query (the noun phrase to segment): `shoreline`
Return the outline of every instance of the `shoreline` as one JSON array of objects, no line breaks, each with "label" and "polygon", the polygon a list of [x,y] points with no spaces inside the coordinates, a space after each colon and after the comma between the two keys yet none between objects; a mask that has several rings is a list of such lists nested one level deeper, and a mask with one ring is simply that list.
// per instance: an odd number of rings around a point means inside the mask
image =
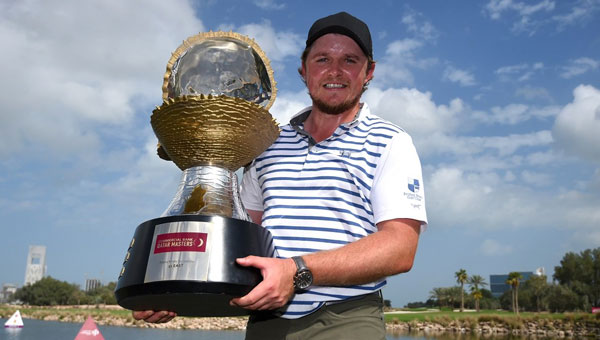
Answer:
[{"label": "shoreline", "polygon": [[386,322],[386,329],[387,333],[397,335],[414,334],[426,336],[454,335],[458,336],[469,335],[480,337],[502,337],[517,336],[532,337],[555,338],[581,338],[600,339],[600,327],[583,323],[571,325],[554,320],[549,322],[545,321],[536,322],[528,321],[518,324],[501,324],[486,321],[475,322],[468,320],[455,320],[446,325],[436,322]]},{"label": "shoreline", "polygon": [[[585,319],[577,318],[552,319],[548,318],[503,318],[491,315],[480,315],[458,319],[442,317],[424,321],[413,320],[409,321],[401,321],[393,318],[394,312],[389,312],[393,319],[386,322],[386,332],[395,335],[401,335],[412,334],[430,336],[445,335],[465,335],[469,334],[486,337],[527,336],[533,336],[563,338],[586,337],[600,339],[600,316]],[[16,310],[20,310],[23,318],[62,322],[83,323],[90,315],[99,326],[108,326],[189,330],[230,330],[241,331],[245,330],[248,316],[228,317],[178,317],[166,324],[153,324],[134,320],[130,311],[116,305],[54,306],[28,306],[0,305],[0,317],[7,318]]]}]

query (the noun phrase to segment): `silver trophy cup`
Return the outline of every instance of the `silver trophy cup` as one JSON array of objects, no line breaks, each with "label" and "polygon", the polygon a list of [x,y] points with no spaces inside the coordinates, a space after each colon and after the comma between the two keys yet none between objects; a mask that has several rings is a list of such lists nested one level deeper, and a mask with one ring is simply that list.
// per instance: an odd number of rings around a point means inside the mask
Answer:
[{"label": "silver trophy cup", "polygon": [[158,153],[161,158],[173,161],[184,172],[176,195],[162,216],[142,223],[137,228],[126,254],[115,292],[119,305],[132,310],[168,310],[184,316],[227,316],[248,314],[247,310],[230,306],[229,302],[233,297],[245,295],[262,280],[259,270],[236,265],[236,258],[252,255],[272,257],[274,253],[270,232],[258,225],[252,223],[240,200],[235,171],[250,162],[272,144],[279,134],[279,129],[268,111],[275,98],[276,90],[269,61],[255,42],[247,37],[231,32],[207,32],[188,38],[173,54],[167,66],[163,87],[163,104],[155,109],[151,118],[152,127],[159,141]]}]

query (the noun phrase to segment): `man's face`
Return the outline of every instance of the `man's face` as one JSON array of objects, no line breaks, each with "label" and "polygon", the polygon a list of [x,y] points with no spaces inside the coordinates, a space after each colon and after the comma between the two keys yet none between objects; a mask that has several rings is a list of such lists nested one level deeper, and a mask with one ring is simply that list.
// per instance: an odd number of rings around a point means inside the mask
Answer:
[{"label": "man's face", "polygon": [[367,72],[367,58],[356,42],[349,37],[339,34],[331,33],[322,36],[313,43],[302,67],[302,75],[305,81],[314,105],[321,110],[330,114],[340,114],[356,106],[360,100],[363,86],[373,77],[374,64]]}]

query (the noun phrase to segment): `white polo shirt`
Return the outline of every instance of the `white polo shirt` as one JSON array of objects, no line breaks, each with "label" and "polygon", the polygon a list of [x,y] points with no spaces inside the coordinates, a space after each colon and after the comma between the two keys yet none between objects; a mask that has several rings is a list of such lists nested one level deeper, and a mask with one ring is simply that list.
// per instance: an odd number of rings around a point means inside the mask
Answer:
[{"label": "white polo shirt", "polygon": [[[427,222],[421,164],[410,136],[397,126],[371,114],[367,104],[363,104],[354,121],[339,126],[331,137],[317,144],[303,129],[303,123],[310,113],[311,107],[305,109],[293,118],[289,124],[282,127],[279,138],[245,170],[242,184],[241,195],[245,209],[263,211],[262,225],[271,232],[277,256],[284,258],[340,247],[377,231],[376,223],[397,218],[407,218],[421,221],[424,227]],[[385,279],[367,284],[350,286],[316,286],[301,294],[295,294],[283,311],[282,318],[297,318],[307,315],[321,307],[325,302],[340,300],[373,292],[385,285]]]}]

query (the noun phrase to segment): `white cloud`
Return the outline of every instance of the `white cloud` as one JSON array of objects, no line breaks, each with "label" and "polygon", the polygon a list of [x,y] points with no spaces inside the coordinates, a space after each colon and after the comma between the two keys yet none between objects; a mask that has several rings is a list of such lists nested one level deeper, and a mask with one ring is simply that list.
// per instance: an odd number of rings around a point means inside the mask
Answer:
[{"label": "white cloud", "polygon": [[544,23],[545,19],[532,19],[533,16],[541,13],[554,11],[555,6],[555,2],[550,0],[543,0],[535,4],[510,0],[491,0],[485,6],[484,11],[494,20],[498,20],[504,13],[508,12],[513,13],[517,16],[517,20],[513,23],[512,30],[513,32],[518,33],[526,32],[531,35],[534,34],[537,28]]},{"label": "white cloud", "polygon": [[509,104],[503,107],[494,106],[490,109],[490,113],[479,111],[473,113],[473,118],[481,122],[488,124],[498,124],[515,125],[529,120],[534,118],[539,119],[544,119],[558,115],[560,108],[557,106],[535,107],[523,104]]},{"label": "white cloud", "polygon": [[533,100],[540,99],[545,100],[550,102],[554,101],[548,90],[542,87],[536,87],[528,85],[523,87],[517,88],[515,91],[515,96],[522,97],[528,100]]},{"label": "white cloud", "polygon": [[461,86],[472,86],[476,84],[475,78],[473,74],[467,71],[463,70],[451,66],[447,66],[443,73],[442,79],[448,81],[452,82],[457,83]]},{"label": "white cloud", "polygon": [[522,171],[520,176],[524,183],[526,183],[536,187],[545,187],[553,183],[554,178],[550,175],[539,172],[535,172],[527,170]]},{"label": "white cloud", "polygon": [[[528,133],[491,136],[465,136],[462,130],[465,124],[481,113],[472,111],[467,104],[460,99],[454,99],[447,105],[439,105],[433,101],[431,93],[406,88],[398,89],[393,88],[381,89],[373,86],[363,97],[375,113],[401,126],[411,134],[423,162],[425,178],[429,220],[431,225],[447,228],[472,228],[478,230],[499,230],[529,228],[558,228],[590,231],[597,225],[598,213],[594,212],[600,200],[593,192],[589,183],[581,183],[576,189],[556,181],[554,172],[547,165],[558,166],[565,161],[562,156],[550,148],[554,145],[553,133],[545,129]],[[556,106],[536,107],[520,104],[512,104],[490,109],[489,123],[515,124],[532,119],[546,119],[557,116],[562,108]],[[507,250],[490,241],[481,249],[491,255]],[[436,156],[442,156],[442,161]]]},{"label": "white cloud", "polygon": [[[551,25],[558,31],[564,30],[567,26],[576,25],[582,26],[593,21],[597,17],[596,13],[600,10],[600,1],[596,0],[580,0],[574,1],[567,6],[557,6],[558,1],[548,0],[544,0],[534,4],[532,2],[508,0],[491,0],[486,5],[483,12],[490,16],[493,20],[497,20],[506,15],[514,14],[516,18],[511,28],[514,33],[528,33],[531,37],[541,26]],[[566,12],[556,14],[550,17],[545,16],[556,9],[566,9]]]},{"label": "white cloud", "polygon": [[553,150],[549,150],[541,152],[535,152],[528,154],[525,158],[525,163],[529,165],[536,166],[552,164],[556,164],[561,161],[561,157]]},{"label": "white cloud", "polygon": [[[157,144],[155,136],[148,136],[143,149],[131,155],[127,155],[126,162],[121,164],[127,164],[127,173],[113,181],[105,182],[102,187],[103,192],[107,197],[111,197],[111,204],[118,202],[126,202],[140,197],[149,202],[156,201],[160,198],[167,201],[170,200],[176,191],[179,178],[181,175],[181,171],[173,162],[160,159],[157,155]],[[159,216],[162,211],[155,211],[156,216]],[[162,209],[167,209],[166,204]]]},{"label": "white cloud", "polygon": [[284,125],[288,123],[291,118],[300,111],[311,104],[307,90],[301,90],[300,92],[294,93],[284,92],[278,93],[277,97],[273,106],[270,110],[273,116],[280,125]]},{"label": "white cloud", "polygon": [[22,152],[26,149],[52,153],[59,157],[73,158],[97,149],[101,138],[98,126],[111,126],[115,129],[125,129],[132,120],[136,108],[142,105],[160,104],[161,98],[162,75],[170,54],[183,39],[203,29],[202,23],[194,17],[193,10],[186,1],[180,0],[172,2],[148,1],[142,6],[136,3],[114,1],[92,2],[69,1],[65,2],[41,1],[22,1],[5,4],[0,15],[0,39],[3,43],[3,52],[0,56],[0,63],[11,66],[5,68],[3,77],[10,80],[0,85],[0,100],[4,103],[0,116],[0,135],[7,137],[2,155]]},{"label": "white cloud", "polygon": [[405,39],[401,40],[394,41],[388,45],[385,54],[396,57],[400,57],[413,56],[413,51],[414,51],[423,46],[423,42],[413,39]]},{"label": "white cloud", "polygon": [[541,62],[537,62],[531,65],[524,63],[513,65],[505,66],[498,68],[495,72],[499,77],[500,80],[505,81],[516,81],[521,82],[529,80],[537,73],[544,69],[544,64]]},{"label": "white cloud", "polygon": [[552,17],[553,21],[558,24],[557,28],[560,30],[564,29],[567,26],[586,23],[596,18],[596,13],[600,8],[600,1],[596,0],[582,0],[584,1],[579,1],[574,5],[570,7],[570,13],[556,15]]},{"label": "white cloud", "polygon": [[304,40],[300,35],[293,33],[284,31],[280,32],[276,32],[272,26],[270,21],[264,21],[259,24],[252,24],[244,25],[238,28],[239,33],[252,37],[264,51],[269,59],[276,62],[281,62],[286,58],[290,57],[299,58],[304,47]]},{"label": "white cloud", "polygon": [[498,136],[476,137],[457,135],[465,130],[474,122],[479,121],[489,124],[513,124],[536,117],[541,119],[554,115],[559,111],[557,107],[533,108],[525,105],[513,104],[503,108],[497,107],[492,109],[492,115],[477,111],[472,111],[469,106],[460,99],[453,99],[448,105],[437,105],[432,99],[431,93],[406,88],[398,89],[391,88],[383,90],[373,86],[364,95],[364,99],[370,106],[373,112],[385,119],[395,123],[404,129],[411,135],[421,154],[426,156],[435,155],[476,156],[483,161],[475,166],[491,166],[491,168],[505,168],[509,163],[505,160],[493,160],[484,158],[489,152],[502,157],[509,156],[524,148],[539,147],[550,147],[553,141],[551,132],[544,130],[523,134],[513,134],[505,136]]},{"label": "white cloud", "polygon": [[262,9],[269,10],[280,10],[286,8],[285,3],[279,3],[274,0],[254,0],[253,3],[257,6]]},{"label": "white cloud", "polygon": [[491,107],[492,115],[492,121],[497,123],[504,124],[508,124],[512,125],[528,120],[527,110],[528,112],[528,106],[521,104],[510,104],[504,107]]},{"label": "white cloud", "polygon": [[384,56],[376,63],[376,76],[372,84],[379,84],[387,86],[394,85],[411,85],[414,81],[414,76],[412,72],[412,68],[422,69],[426,69],[438,63],[436,58],[420,58],[416,56],[417,51],[421,49],[424,45],[423,41],[415,39],[407,38],[408,39],[397,40],[390,43],[386,48]]},{"label": "white cloud", "polygon": [[555,6],[555,2],[548,0],[544,0],[534,5],[529,5],[523,2],[514,3],[514,8],[518,11],[520,15],[524,16],[528,16],[540,11],[552,11]]},{"label": "white cloud", "polygon": [[[530,219],[535,207],[530,204],[523,204],[527,196],[532,196],[526,193],[523,189],[513,184],[505,183],[500,176],[493,172],[467,172],[455,167],[442,167],[436,169],[426,181],[426,193],[428,202],[428,213],[432,222],[447,227],[461,227],[481,229],[512,228],[518,227]],[[505,218],[511,216],[510,220]]]},{"label": "white cloud", "polygon": [[376,76],[372,84],[384,86],[391,86],[412,85],[414,81],[413,68],[420,69],[427,69],[439,63],[436,57],[417,57],[416,53],[425,46],[426,43],[434,43],[439,35],[438,31],[431,22],[426,19],[422,14],[406,6],[405,12],[402,17],[401,21],[406,27],[409,37],[391,42],[386,49],[382,58],[375,55],[377,61]]},{"label": "white cloud", "polygon": [[553,129],[553,135],[559,148],[565,150],[568,154],[577,156],[587,160],[596,161],[600,161],[600,124],[600,90],[590,85],[579,85],[573,92],[574,97],[573,101],[565,106],[557,117]]},{"label": "white cloud", "polygon": [[364,95],[365,100],[376,114],[397,124],[409,132],[415,138],[426,137],[433,133],[441,133],[450,132],[454,130],[458,123],[457,117],[463,110],[463,102],[458,99],[452,100],[449,105],[436,105],[431,98],[431,93],[427,92],[423,93],[415,89],[404,88],[400,89],[391,88],[384,90],[372,86]]},{"label": "white cloud", "polygon": [[594,231],[600,221],[600,212],[597,208],[600,203],[598,196],[592,192],[577,191],[566,188],[552,188],[552,194],[530,187],[525,183],[513,180],[512,175],[500,175],[495,172],[476,170],[468,171],[448,166],[441,166],[426,172],[432,174],[424,179],[430,224],[448,228],[471,228],[477,230],[504,230],[526,228],[539,228],[543,229],[554,228],[582,231]]},{"label": "white cloud", "polygon": [[568,79],[592,71],[594,71],[600,67],[600,61],[585,57],[584,57],[573,60],[571,60],[568,65],[564,66],[561,75],[561,77]]},{"label": "white cloud", "polygon": [[518,73],[524,70],[529,68],[528,64],[522,63],[524,64],[521,64],[506,66],[501,67],[496,70],[495,73],[500,75],[505,74],[513,74]]},{"label": "white cloud", "polygon": [[439,33],[432,23],[424,18],[422,14],[411,9],[407,8],[404,15],[402,17],[401,21],[406,27],[408,32],[412,33],[416,37],[420,39],[429,40],[435,40],[439,35]]},{"label": "white cloud", "polygon": [[511,155],[521,148],[530,147],[548,146],[553,142],[551,132],[549,131],[538,131],[533,133],[521,134],[514,134],[505,136],[489,137],[485,137],[481,138],[477,137],[471,139],[478,143],[483,147],[496,150],[500,156]]},{"label": "white cloud", "polygon": [[513,248],[510,245],[498,242],[498,241],[490,239],[486,239],[481,243],[480,249],[483,254],[487,256],[501,256],[509,254],[513,252]]}]

